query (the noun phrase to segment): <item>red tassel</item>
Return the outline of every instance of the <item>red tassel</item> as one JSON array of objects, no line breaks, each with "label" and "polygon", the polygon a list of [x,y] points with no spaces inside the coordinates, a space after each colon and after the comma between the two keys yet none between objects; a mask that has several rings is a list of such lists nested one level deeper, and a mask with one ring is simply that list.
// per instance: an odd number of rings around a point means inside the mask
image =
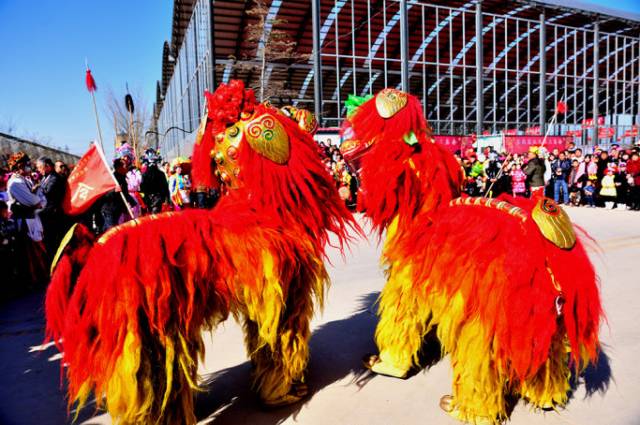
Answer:
[{"label": "red tassel", "polygon": [[89,68],[86,71],[86,76],[85,80],[87,89],[89,92],[93,92],[97,90],[97,87],[94,79]]},{"label": "red tassel", "polygon": [[556,110],[557,114],[561,114],[562,115],[566,113],[567,111],[567,105],[565,102],[561,101],[560,100],[557,104]]}]

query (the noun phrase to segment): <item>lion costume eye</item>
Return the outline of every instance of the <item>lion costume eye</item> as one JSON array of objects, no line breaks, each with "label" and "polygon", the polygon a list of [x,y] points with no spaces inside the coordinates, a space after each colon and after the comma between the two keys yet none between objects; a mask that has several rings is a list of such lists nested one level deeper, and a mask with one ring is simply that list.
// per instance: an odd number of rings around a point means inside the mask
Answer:
[{"label": "lion costume eye", "polygon": [[240,185],[237,177],[239,174],[239,170],[237,162],[238,154],[238,147],[242,139],[242,131],[243,125],[241,121],[227,128],[224,132],[218,133],[215,137],[216,144],[210,154],[216,165],[216,169],[215,174],[219,179],[223,183],[229,188],[236,188]]}]

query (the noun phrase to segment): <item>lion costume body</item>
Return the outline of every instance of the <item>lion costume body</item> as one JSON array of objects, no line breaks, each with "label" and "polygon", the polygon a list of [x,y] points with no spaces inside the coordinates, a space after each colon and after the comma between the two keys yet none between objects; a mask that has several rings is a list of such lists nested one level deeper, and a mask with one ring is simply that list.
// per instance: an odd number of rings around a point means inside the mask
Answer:
[{"label": "lion costume body", "polygon": [[566,403],[571,366],[579,371],[589,363],[596,361],[599,349],[598,332],[602,314],[596,275],[582,244],[565,213],[550,200],[503,197],[492,199],[461,197],[462,169],[453,156],[434,142],[418,101],[415,97],[392,89],[386,89],[360,107],[350,119],[356,139],[347,145],[345,156],[360,158],[363,210],[380,234],[387,230],[382,260],[386,267],[388,279],[380,298],[379,312],[380,320],[374,336],[381,354],[371,357],[368,365],[374,372],[404,378],[417,364],[426,334],[435,332],[444,353],[450,353],[453,369],[453,396],[444,396],[440,405],[455,418],[474,423],[499,423],[507,418],[507,396],[520,395],[539,408],[552,408]]},{"label": "lion costume body", "polygon": [[84,258],[77,258],[78,247],[63,256],[53,276],[46,298],[47,334],[64,350],[70,404],[77,401],[81,407],[93,392],[98,406],[104,406],[115,420],[124,424],[168,424],[197,422],[193,410],[193,391],[198,388],[197,365],[205,350],[201,332],[212,329],[231,314],[243,322],[247,350],[253,364],[253,387],[267,406],[279,406],[300,400],[306,393],[304,374],[308,359],[309,322],[314,311],[314,299],[320,306],[329,280],[323,261],[329,231],[337,235],[341,248],[349,238],[348,229],[359,229],[339,198],[320,161],[315,142],[293,120],[270,106],[256,104],[252,93],[236,80],[207,95],[209,116],[202,121],[194,150],[194,185],[210,186],[214,174],[226,194],[213,210],[191,210],[149,216],[123,224],[102,235]]}]

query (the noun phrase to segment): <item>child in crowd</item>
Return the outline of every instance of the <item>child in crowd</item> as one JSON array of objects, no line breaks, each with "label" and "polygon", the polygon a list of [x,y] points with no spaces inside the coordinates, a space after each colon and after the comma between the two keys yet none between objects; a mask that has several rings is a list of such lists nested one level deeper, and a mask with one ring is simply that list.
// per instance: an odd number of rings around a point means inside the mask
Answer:
[{"label": "child in crowd", "polygon": [[583,190],[583,194],[585,201],[586,204],[590,207],[594,208],[595,206],[595,199],[594,199],[596,188],[592,180],[587,180],[585,183],[585,187]]},{"label": "child in crowd", "polygon": [[512,192],[514,197],[520,196],[523,197],[525,196],[526,188],[526,175],[522,169],[520,163],[514,163],[512,166],[511,176]]},{"label": "child in crowd", "polygon": [[602,178],[601,183],[600,195],[603,199],[606,209],[613,209],[616,201],[617,195],[617,191],[615,179],[614,174],[614,169],[610,168],[607,168],[606,175]]}]

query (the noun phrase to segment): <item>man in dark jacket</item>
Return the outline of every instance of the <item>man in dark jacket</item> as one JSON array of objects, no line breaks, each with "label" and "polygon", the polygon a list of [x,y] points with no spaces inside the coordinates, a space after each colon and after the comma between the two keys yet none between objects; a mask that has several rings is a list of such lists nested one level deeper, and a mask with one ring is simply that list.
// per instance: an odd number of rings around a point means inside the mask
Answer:
[{"label": "man in dark jacket", "polygon": [[560,190],[563,194],[563,202],[565,205],[569,205],[569,197],[567,181],[571,168],[571,162],[566,156],[564,152],[560,152],[557,159],[551,163],[551,168],[554,191],[554,199],[556,203],[560,203]]},{"label": "man in dark jacket", "polygon": [[629,178],[628,184],[630,185],[630,194],[631,198],[629,204],[632,210],[640,211],[640,155],[634,151],[631,156],[631,159],[627,163],[627,174]]},{"label": "man in dark jacket", "polygon": [[487,179],[486,184],[486,190],[491,189],[490,193],[486,193],[486,196],[494,198],[503,193],[508,191],[508,178],[502,169],[503,163],[498,161],[498,154],[492,151],[488,155],[488,163],[485,168],[485,174]]},{"label": "man in dark jacket", "polygon": [[162,205],[169,200],[169,194],[168,183],[164,173],[159,170],[155,162],[148,162],[147,169],[143,174],[140,189],[144,197],[144,201],[148,208],[150,213],[155,214],[162,212]]},{"label": "man in dark jacket", "polygon": [[37,160],[36,165],[38,172],[44,177],[39,185],[46,200],[46,205],[39,214],[43,226],[44,236],[44,242],[48,257],[51,259],[55,256],[58,246],[66,230],[66,218],[62,208],[62,204],[66,191],[66,180],[55,171],[53,162],[50,158],[42,157]]},{"label": "man in dark jacket", "polygon": [[127,169],[125,161],[120,158],[114,160],[113,164],[114,168],[114,176],[120,187],[114,191],[110,192],[103,196],[101,204],[100,211],[102,218],[102,232],[105,232],[114,226],[118,225],[121,215],[128,214],[128,209],[119,193],[121,191],[129,205],[136,205],[135,200],[130,196],[126,179]]},{"label": "man in dark jacket", "polygon": [[527,182],[530,188],[532,197],[535,196],[540,196],[544,195],[544,188],[545,186],[544,175],[546,168],[544,161],[539,158],[536,151],[532,151],[530,150],[528,154],[528,161],[523,170],[527,177]]}]

